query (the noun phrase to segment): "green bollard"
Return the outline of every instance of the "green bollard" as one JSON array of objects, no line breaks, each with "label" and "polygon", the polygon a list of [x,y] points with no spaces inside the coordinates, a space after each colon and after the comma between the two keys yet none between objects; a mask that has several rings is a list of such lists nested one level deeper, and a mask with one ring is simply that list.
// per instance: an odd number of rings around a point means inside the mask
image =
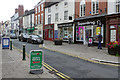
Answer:
[{"label": "green bollard", "polygon": [[26,60],[26,59],[25,56],[26,58],[25,53],[25,44],[23,44],[23,59],[21,60]]},{"label": "green bollard", "polygon": [[12,40],[10,40],[10,50],[12,50]]}]

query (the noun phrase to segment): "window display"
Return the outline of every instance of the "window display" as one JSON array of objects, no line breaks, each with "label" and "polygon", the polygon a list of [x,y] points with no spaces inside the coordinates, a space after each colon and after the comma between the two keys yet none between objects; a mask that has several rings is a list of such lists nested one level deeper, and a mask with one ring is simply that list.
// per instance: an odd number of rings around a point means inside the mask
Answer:
[{"label": "window display", "polygon": [[76,30],[76,37],[77,41],[83,41],[84,29],[84,27],[77,27]]},{"label": "window display", "polygon": [[120,25],[118,25],[118,40],[120,40]]}]

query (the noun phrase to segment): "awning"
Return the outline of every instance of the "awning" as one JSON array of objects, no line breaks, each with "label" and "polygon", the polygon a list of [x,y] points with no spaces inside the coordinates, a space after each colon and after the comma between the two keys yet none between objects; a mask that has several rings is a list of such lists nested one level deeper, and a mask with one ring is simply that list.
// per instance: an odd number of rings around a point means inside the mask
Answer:
[{"label": "awning", "polygon": [[35,30],[34,26],[33,28],[30,28],[26,30],[28,31],[33,30],[31,31]]}]

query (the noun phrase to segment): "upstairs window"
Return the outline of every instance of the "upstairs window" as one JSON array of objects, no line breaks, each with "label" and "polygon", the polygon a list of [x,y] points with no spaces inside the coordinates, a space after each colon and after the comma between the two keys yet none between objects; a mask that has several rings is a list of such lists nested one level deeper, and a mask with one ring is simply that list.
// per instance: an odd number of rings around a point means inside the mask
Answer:
[{"label": "upstairs window", "polygon": [[48,15],[48,24],[51,24],[51,15]]},{"label": "upstairs window", "polygon": [[48,13],[52,12],[51,11],[51,7],[48,8]]},{"label": "upstairs window", "polygon": [[56,13],[55,16],[55,22],[59,21],[58,20],[58,13]]},{"label": "upstairs window", "polygon": [[116,12],[119,13],[120,11],[120,0],[116,0]]},{"label": "upstairs window", "polygon": [[38,8],[38,12],[40,13],[40,5]]},{"label": "upstairs window", "polygon": [[68,11],[64,11],[64,20],[68,20]]},{"label": "upstairs window", "polygon": [[98,9],[99,11],[99,1],[97,0],[92,0],[92,14],[98,14],[99,13]]},{"label": "upstairs window", "polygon": [[38,24],[40,24],[40,13],[38,16]]},{"label": "upstairs window", "polygon": [[37,15],[37,8],[35,10]]},{"label": "upstairs window", "polygon": [[41,6],[41,11],[43,11],[43,3]]},{"label": "upstairs window", "polygon": [[41,24],[43,24],[43,12],[41,15]]},{"label": "upstairs window", "polygon": [[85,0],[82,0],[80,4],[80,16],[83,17],[85,16]]}]

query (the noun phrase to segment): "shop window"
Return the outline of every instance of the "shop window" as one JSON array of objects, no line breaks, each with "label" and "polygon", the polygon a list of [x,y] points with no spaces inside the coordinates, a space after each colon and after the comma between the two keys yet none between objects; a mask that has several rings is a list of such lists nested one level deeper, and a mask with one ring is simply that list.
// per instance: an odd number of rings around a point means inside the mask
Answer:
[{"label": "shop window", "polygon": [[120,42],[120,25],[118,25],[118,39]]},{"label": "shop window", "polygon": [[116,41],[116,30],[110,30],[110,42],[115,41]]},{"label": "shop window", "polygon": [[80,26],[81,27],[76,27],[76,40],[79,41],[83,41],[84,31],[84,27]]},{"label": "shop window", "polygon": [[92,15],[100,13],[98,12],[99,8],[99,1],[97,0],[92,0]]},{"label": "shop window", "polygon": [[80,16],[83,17],[85,16],[85,0],[82,0],[80,4]]}]

